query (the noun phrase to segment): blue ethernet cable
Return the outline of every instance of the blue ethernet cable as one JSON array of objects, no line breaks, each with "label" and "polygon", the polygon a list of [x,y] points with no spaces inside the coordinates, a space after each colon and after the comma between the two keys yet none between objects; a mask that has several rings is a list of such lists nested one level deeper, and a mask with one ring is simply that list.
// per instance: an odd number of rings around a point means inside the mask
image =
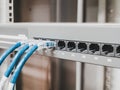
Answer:
[{"label": "blue ethernet cable", "polygon": [[1,65],[8,55],[12,52],[17,48],[21,46],[21,42],[19,42],[17,43],[9,48],[9,49],[4,52],[0,58],[0,65]]},{"label": "blue ethernet cable", "polygon": [[22,47],[21,48],[17,53],[10,64],[8,68],[5,72],[2,78],[1,77],[0,86],[0,90],[2,90],[4,86],[4,85],[6,82],[13,69],[15,66],[19,61],[19,60],[24,53],[29,47],[29,44],[26,44]]},{"label": "blue ethernet cable", "polygon": [[7,70],[5,71],[4,75],[5,77],[9,77],[10,74],[15,66],[19,61],[19,60],[24,53],[29,47],[29,44],[27,44],[23,46],[22,49],[19,50],[13,59]]},{"label": "blue ethernet cable", "polygon": [[[56,46],[56,43],[54,42],[51,43],[51,41],[48,41],[40,43],[38,41],[37,45],[33,45],[27,52],[24,56],[20,61],[17,66],[13,74],[9,83],[8,90],[13,90],[14,86],[21,71],[24,65],[32,54],[38,49],[39,51],[40,47],[42,49],[48,49]],[[49,43],[48,44],[48,42],[49,42]]]},{"label": "blue ethernet cable", "polygon": [[15,84],[20,73],[24,65],[33,53],[38,49],[38,45],[35,45],[30,48],[30,49],[20,61],[17,66],[14,72],[10,81],[10,85],[12,85],[9,87],[13,88]]}]

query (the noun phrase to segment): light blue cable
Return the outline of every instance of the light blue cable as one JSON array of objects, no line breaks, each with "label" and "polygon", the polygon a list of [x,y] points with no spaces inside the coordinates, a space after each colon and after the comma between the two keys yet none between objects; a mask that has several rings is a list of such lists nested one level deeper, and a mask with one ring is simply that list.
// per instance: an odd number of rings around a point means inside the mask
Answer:
[{"label": "light blue cable", "polygon": [[19,61],[19,60],[24,53],[29,47],[29,44],[27,44],[23,46],[22,49],[19,50],[13,59],[7,70],[5,71],[4,75],[5,77],[9,77],[10,74],[15,66]]},{"label": "light blue cable", "polygon": [[19,42],[17,43],[9,48],[9,49],[4,52],[0,58],[0,65],[1,65],[8,55],[12,52],[17,48],[21,46],[21,42]]},{"label": "light blue cable", "polygon": [[10,83],[15,84],[20,73],[24,65],[31,55],[37,50],[38,46],[36,45],[35,45],[30,48],[30,49],[20,61],[17,66],[14,72],[10,81]]}]

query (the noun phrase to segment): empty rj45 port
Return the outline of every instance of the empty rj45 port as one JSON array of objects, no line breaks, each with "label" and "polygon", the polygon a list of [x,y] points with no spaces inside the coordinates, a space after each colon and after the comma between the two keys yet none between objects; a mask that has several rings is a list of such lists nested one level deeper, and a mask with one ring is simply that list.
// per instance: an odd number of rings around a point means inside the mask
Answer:
[{"label": "empty rj45 port", "polygon": [[65,41],[60,41],[62,40],[58,41],[57,45],[59,50],[65,50],[66,49],[66,45]]},{"label": "empty rj45 port", "polygon": [[100,54],[100,45],[98,44],[90,44],[89,47],[89,53],[92,54]]},{"label": "empty rj45 port", "polygon": [[111,45],[103,45],[102,48],[102,55],[113,56],[114,56],[114,47]]},{"label": "empty rj45 port", "polygon": [[67,50],[70,51],[76,51],[76,43],[74,42],[68,42],[67,45]]},{"label": "empty rj45 port", "polygon": [[117,46],[116,49],[116,56],[119,57],[120,57],[120,46]]},{"label": "empty rj45 port", "polygon": [[87,53],[87,44],[82,42],[79,42],[78,45],[77,52],[86,53]]}]

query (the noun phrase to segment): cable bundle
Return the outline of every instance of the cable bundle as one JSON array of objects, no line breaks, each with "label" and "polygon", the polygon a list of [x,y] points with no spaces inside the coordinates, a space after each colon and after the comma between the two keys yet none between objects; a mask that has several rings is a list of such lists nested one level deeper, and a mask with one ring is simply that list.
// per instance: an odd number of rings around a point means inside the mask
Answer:
[{"label": "cable bundle", "polygon": [[16,83],[18,77],[22,69],[27,61],[34,52],[38,50],[47,49],[52,48],[56,46],[56,43],[54,41],[50,41],[36,40],[27,40],[27,41],[23,43],[24,42],[19,42],[14,45],[11,47],[1,56],[0,61],[0,66],[6,58],[10,53],[14,51],[18,48],[19,48],[18,51],[14,57],[12,61],[5,72],[0,82],[0,90],[3,90],[3,88],[5,84],[13,70],[15,66],[16,66],[16,67],[11,79],[10,80],[8,88],[8,90],[13,90],[14,86]]}]

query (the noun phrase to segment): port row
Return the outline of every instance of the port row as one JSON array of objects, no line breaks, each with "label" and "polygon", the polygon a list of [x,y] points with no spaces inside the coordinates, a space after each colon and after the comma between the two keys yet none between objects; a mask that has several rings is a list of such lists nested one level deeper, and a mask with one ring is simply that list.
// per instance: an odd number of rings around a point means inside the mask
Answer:
[{"label": "port row", "polygon": [[56,49],[59,50],[71,52],[81,53],[86,54],[99,55],[113,57],[119,57],[120,59],[120,45],[116,44],[112,44],[101,42],[88,42],[84,41],[86,42],[82,41],[78,41],[64,40],[47,39],[45,38],[33,38],[36,39],[49,40],[56,41],[57,44]]},{"label": "port row", "polygon": [[120,45],[114,44],[102,43],[90,42],[76,41],[61,40],[56,40],[57,44],[57,48],[55,49],[60,50],[72,52],[82,53],[87,54],[100,55],[105,56],[116,57],[120,57]]}]

